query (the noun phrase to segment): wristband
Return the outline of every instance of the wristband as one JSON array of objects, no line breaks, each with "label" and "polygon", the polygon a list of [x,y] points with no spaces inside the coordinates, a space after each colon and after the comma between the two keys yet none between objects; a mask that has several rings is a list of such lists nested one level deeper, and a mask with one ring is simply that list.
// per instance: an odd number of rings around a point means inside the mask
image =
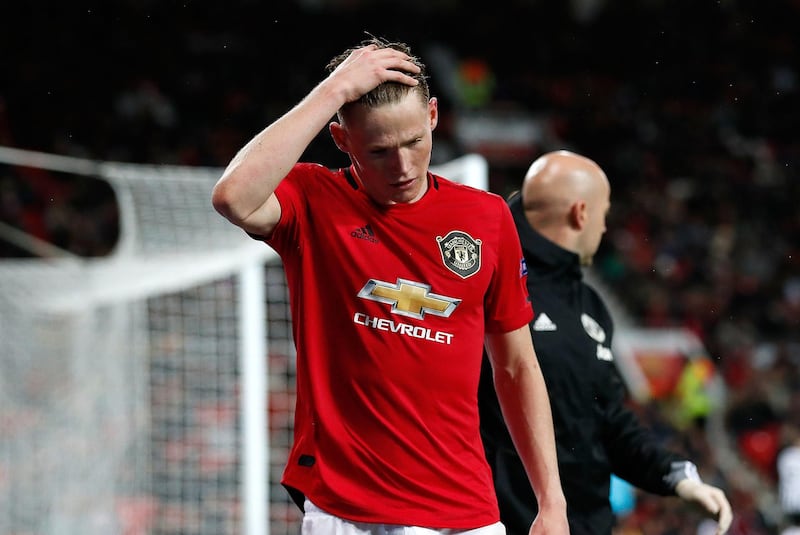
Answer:
[{"label": "wristband", "polygon": [[690,461],[677,461],[670,464],[670,472],[663,476],[664,481],[673,491],[678,483],[684,479],[688,479],[693,481],[702,482],[695,464]]}]

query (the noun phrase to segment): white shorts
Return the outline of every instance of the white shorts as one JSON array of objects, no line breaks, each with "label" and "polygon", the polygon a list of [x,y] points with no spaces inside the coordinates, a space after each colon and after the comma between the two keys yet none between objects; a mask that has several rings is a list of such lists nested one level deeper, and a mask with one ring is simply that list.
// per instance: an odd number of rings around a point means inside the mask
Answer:
[{"label": "white shorts", "polygon": [[465,530],[451,529],[433,529],[421,527],[386,524],[379,524],[349,521],[325,512],[313,504],[310,500],[306,499],[304,505],[305,513],[303,517],[301,535],[308,535],[506,535],[506,530],[503,524],[499,522],[494,524],[478,528]]}]

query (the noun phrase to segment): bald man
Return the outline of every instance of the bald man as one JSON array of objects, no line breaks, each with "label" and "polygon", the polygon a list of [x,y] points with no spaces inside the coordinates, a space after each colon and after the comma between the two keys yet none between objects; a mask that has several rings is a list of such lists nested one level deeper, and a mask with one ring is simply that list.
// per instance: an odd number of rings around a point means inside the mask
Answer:
[{"label": "bald man", "polygon": [[[612,352],[613,320],[599,294],[582,280],[582,268],[591,264],[606,229],[606,217],[610,208],[610,184],[604,172],[594,161],[566,150],[541,155],[529,168],[520,191],[508,200],[523,248],[528,271],[527,283],[535,314],[530,327],[551,402],[557,446],[558,466],[567,503],[571,535],[611,535],[615,519],[609,499],[611,475],[615,474],[640,489],[662,496],[677,496],[698,504],[718,520],[717,534],[725,534],[732,520],[731,508],[723,491],[702,482],[693,463],[679,454],[665,450],[654,436],[625,405],[625,388],[614,362]],[[479,393],[482,434],[488,460],[493,472],[502,520],[510,535],[526,535],[537,510],[536,501],[503,420],[492,384],[490,366],[484,362]]]}]

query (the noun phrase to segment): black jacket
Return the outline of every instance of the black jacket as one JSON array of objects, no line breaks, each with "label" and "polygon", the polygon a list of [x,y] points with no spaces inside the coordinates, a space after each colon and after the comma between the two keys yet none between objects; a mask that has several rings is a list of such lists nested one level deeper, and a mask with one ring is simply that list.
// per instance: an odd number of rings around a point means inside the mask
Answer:
[{"label": "black jacket", "polygon": [[[571,534],[610,534],[614,521],[609,499],[610,478],[613,473],[641,489],[660,495],[674,494],[674,485],[664,479],[671,471],[671,462],[685,459],[665,450],[651,431],[645,428],[625,405],[625,388],[611,354],[613,323],[608,310],[596,291],[585,283],[577,255],[558,246],[533,230],[525,218],[519,195],[515,195],[509,202],[520,237],[528,270],[528,288],[535,314],[530,326],[536,351],[549,393],[554,423],[560,476],[567,501]],[[535,499],[524,470],[505,427],[494,390],[488,360],[484,357],[479,396],[482,433],[488,460],[494,475],[502,520],[510,535],[526,535],[537,511]]]}]

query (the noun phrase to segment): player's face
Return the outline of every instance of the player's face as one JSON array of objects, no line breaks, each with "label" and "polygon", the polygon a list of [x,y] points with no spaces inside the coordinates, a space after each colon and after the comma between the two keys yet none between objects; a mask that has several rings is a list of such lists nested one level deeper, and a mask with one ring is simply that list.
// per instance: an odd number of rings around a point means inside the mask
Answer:
[{"label": "player's face", "polygon": [[437,101],[434,97],[424,104],[418,94],[412,91],[400,102],[375,108],[358,107],[348,114],[346,124],[342,126],[336,143],[350,155],[358,177],[369,196],[379,204],[409,203],[418,200],[427,190],[427,173],[430,162],[432,147],[432,132],[438,121]]}]

